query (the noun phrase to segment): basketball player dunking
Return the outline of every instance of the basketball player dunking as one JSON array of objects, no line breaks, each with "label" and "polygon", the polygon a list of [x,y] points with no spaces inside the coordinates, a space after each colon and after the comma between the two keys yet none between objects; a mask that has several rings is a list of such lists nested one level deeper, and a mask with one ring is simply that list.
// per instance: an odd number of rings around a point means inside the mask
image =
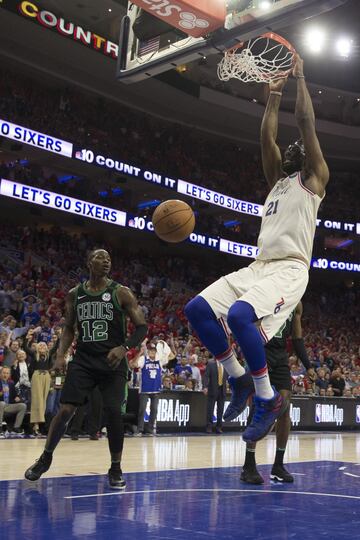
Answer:
[{"label": "basketball player dunking", "polygon": [[[66,377],[61,396],[61,408],[51,423],[44,451],[39,458],[25,473],[25,478],[31,481],[35,481],[50,468],[53,453],[77,407],[83,404],[91,391],[97,386],[102,394],[111,460],[111,466],[108,472],[110,488],[123,489],[126,485],[120,466],[124,439],[124,430],[122,416],[126,405],[128,365],[125,357],[128,350],[139,345],[145,337],[147,328],[143,314],[131,290],[107,278],[111,268],[111,261],[109,253],[102,249],[96,249],[88,255],[89,280],[71,290],[66,299],[65,325],[60,339],[55,368],[63,368],[65,363],[65,355],[74,339],[76,325],[78,334],[75,357],[68,365]],[[135,327],[134,333],[126,339],[126,315],[130,318]]]},{"label": "basketball player dunking", "polygon": [[[223,277],[208,287],[186,305],[185,312],[191,324],[204,344],[223,365],[229,374],[229,381],[232,391],[231,401],[224,415],[226,421],[235,418],[245,407],[248,398],[255,385],[254,412],[252,421],[243,434],[243,440],[255,442],[261,439],[268,433],[275,421],[286,410],[286,401],[270,384],[264,346],[285,322],[300,300],[306,290],[318,209],[325,194],[325,188],[329,178],[329,172],[316,135],[314,111],[303,73],[303,60],[296,55],[293,75],[297,81],[297,97],[295,115],[302,140],[286,148],[283,162],[276,141],[278,126],[278,111],[286,78],[270,83],[270,93],[261,128],[261,139],[263,168],[270,190],[264,206],[260,234],[258,240],[259,253],[256,261],[248,267]],[[228,340],[223,326],[224,320],[241,347],[251,373],[246,373],[228,344]],[[259,330],[254,324],[260,320]]]}]

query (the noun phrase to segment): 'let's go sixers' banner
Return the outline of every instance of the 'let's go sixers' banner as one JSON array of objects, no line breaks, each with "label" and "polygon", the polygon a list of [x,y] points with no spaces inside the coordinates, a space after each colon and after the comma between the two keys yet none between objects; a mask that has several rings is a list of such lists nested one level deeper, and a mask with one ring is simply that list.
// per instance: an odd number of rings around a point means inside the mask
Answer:
[{"label": "'let's go sixers' banner", "polygon": [[[59,210],[110,224],[136,229],[141,231],[154,232],[153,223],[142,217],[131,217],[124,212],[67,196],[23,184],[2,179],[0,187],[0,195],[41,206]],[[218,237],[212,237],[194,232],[190,236],[187,242],[228,254],[250,258],[256,258],[259,249],[255,246],[242,244]],[[314,259],[311,266],[315,268],[356,272],[360,272],[360,264],[340,261],[330,261],[326,259]]]},{"label": "'let's go sixers' banner", "polygon": [[[128,176],[134,177],[172,190],[187,196],[240,213],[258,217],[262,217],[263,206],[258,204],[238,199],[180,179],[174,179],[150,170],[104,155],[96,153],[91,150],[78,147],[69,142],[0,119],[0,136],[36,147],[43,150],[55,153],[62,156],[79,160],[85,163],[93,165],[109,170],[113,170]],[[354,223],[317,219],[317,225],[326,229],[344,231],[360,234],[360,223]]]}]

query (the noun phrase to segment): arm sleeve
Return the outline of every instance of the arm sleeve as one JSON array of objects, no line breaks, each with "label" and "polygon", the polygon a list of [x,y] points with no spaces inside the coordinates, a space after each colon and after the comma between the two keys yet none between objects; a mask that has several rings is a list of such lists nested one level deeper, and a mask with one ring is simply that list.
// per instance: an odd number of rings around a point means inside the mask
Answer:
[{"label": "arm sleeve", "polygon": [[146,324],[142,325],[136,326],[135,331],[131,334],[133,335],[129,336],[127,340],[125,341],[124,346],[129,349],[134,348],[140,345],[144,339],[147,333],[148,328]]},{"label": "arm sleeve", "polygon": [[304,342],[303,338],[293,338],[292,342],[293,342],[294,349],[296,354],[302,363],[306,370],[310,369],[312,367],[309,360],[304,343]]}]

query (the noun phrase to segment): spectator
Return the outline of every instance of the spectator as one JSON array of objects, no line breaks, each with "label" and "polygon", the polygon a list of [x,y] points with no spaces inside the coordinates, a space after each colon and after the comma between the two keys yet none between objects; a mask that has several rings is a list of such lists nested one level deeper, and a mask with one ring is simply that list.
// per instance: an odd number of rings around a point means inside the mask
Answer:
[{"label": "spectator", "polygon": [[[164,341],[160,340],[156,343],[151,340],[147,345],[143,343],[141,348],[140,355],[133,365],[140,369],[139,404],[137,435],[153,435],[154,433],[160,391],[162,379],[161,374],[162,369],[168,362],[171,351],[170,347]],[[150,398],[150,415],[148,423],[144,428],[144,417],[147,404]]]},{"label": "spectator", "polygon": [[182,355],[180,360],[180,364],[176,364],[174,371],[174,375],[178,385],[180,380],[184,380],[185,381],[188,379],[192,377],[192,369],[188,362],[188,360],[186,355]]},{"label": "spectator", "polygon": [[341,373],[341,369],[339,368],[332,372],[332,377],[331,375],[330,383],[331,385],[335,396],[340,397],[344,394],[343,393],[345,386],[345,382],[343,377]]},{"label": "spectator", "polygon": [[224,404],[226,393],[226,386],[227,376],[221,363],[216,360],[208,362],[206,369],[204,379],[204,394],[207,395],[207,420],[206,433],[212,433],[213,429],[213,416],[215,403],[217,406],[217,412],[216,433],[222,433],[222,427]]},{"label": "spectator", "polygon": [[24,350],[19,349],[16,354],[14,363],[11,368],[11,377],[16,386],[17,390],[22,402],[23,402],[28,406],[31,401],[31,387],[32,367]]},{"label": "spectator", "polygon": [[162,381],[163,390],[172,390],[172,381],[171,376],[167,375],[164,375]]},{"label": "spectator", "polygon": [[14,431],[19,434],[23,434],[22,424],[26,410],[26,406],[21,400],[16,391],[14,383],[10,379],[10,368],[4,366],[1,371],[0,378],[0,436],[3,436],[2,427],[3,418],[9,415],[16,415],[14,426]]},{"label": "spectator", "polygon": [[34,436],[38,436],[41,434],[39,424],[45,423],[45,414],[47,398],[49,393],[51,380],[50,371],[52,367],[53,361],[52,355],[49,350],[47,344],[43,342],[37,343],[33,341],[34,336],[34,332],[30,330],[25,342],[24,347],[27,354],[31,359],[31,365],[33,372],[31,383],[31,412],[30,421],[33,427]]},{"label": "spectator", "polygon": [[189,357],[189,364],[192,370],[192,379],[194,383],[194,387],[193,389],[197,391],[201,391],[203,387],[202,383],[202,379],[200,370],[197,366],[197,360],[199,356],[195,354],[194,354]]},{"label": "spectator", "polygon": [[315,383],[319,389],[324,389],[326,390],[329,384],[328,380],[325,377],[325,370],[322,368],[318,368],[317,373],[318,376],[316,380],[315,379]]},{"label": "spectator", "polygon": [[11,368],[13,365],[15,361],[17,353],[18,352],[20,348],[20,344],[18,340],[13,340],[9,348],[7,348],[5,354],[4,358],[3,365]]}]

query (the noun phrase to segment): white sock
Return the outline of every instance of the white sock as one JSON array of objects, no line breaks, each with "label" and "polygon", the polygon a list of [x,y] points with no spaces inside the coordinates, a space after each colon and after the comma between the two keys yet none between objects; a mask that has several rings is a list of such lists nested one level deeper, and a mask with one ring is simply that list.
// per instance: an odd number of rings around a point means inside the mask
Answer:
[{"label": "white sock", "polygon": [[237,357],[234,353],[232,348],[230,348],[224,353],[216,358],[223,366],[226,371],[231,377],[238,378],[245,374],[245,370],[238,361]]},{"label": "white sock", "polygon": [[252,375],[254,383],[256,395],[262,399],[271,400],[274,396],[274,392],[271,386],[267,368],[264,368],[260,374],[256,375]]}]

